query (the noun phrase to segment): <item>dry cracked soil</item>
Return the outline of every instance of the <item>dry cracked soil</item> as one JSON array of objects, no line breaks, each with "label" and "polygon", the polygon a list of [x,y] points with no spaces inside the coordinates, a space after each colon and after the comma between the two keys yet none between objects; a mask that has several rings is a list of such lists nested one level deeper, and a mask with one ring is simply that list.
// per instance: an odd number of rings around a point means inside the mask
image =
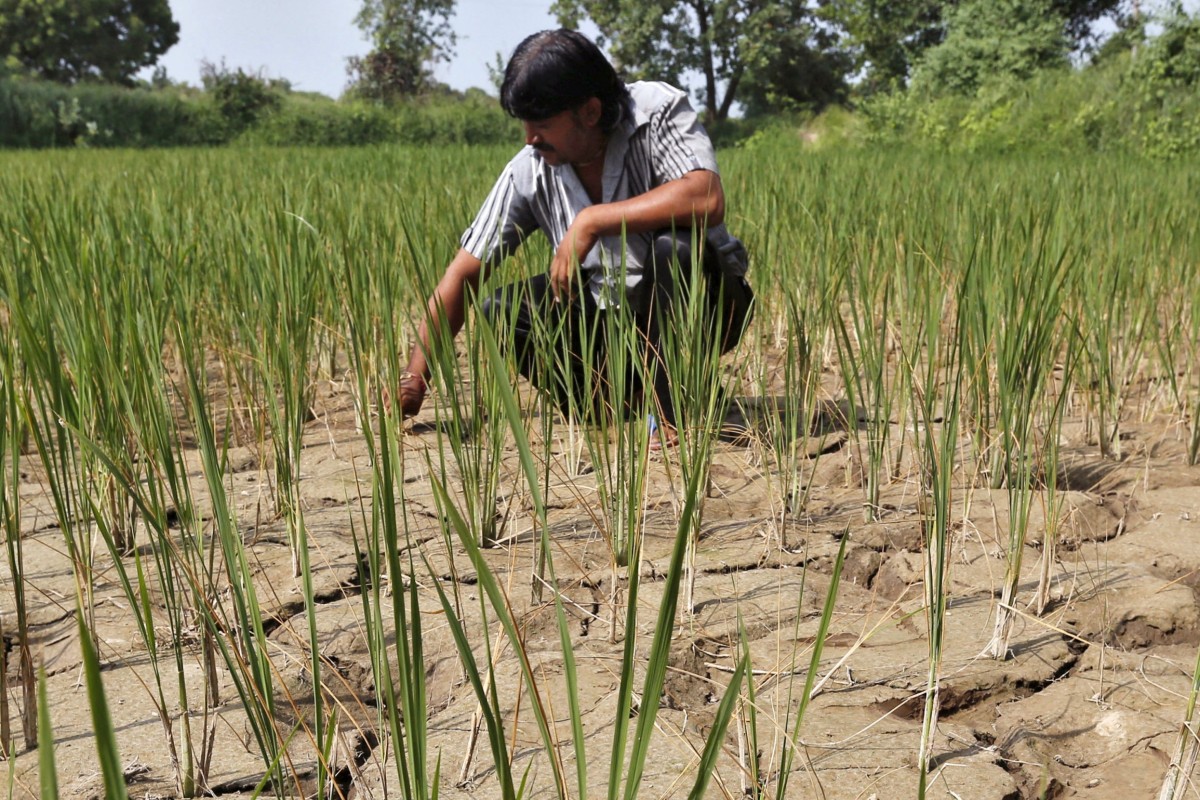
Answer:
[{"label": "dry cracked soil", "polygon": [[[954,494],[949,600],[941,668],[940,720],[932,750],[931,797],[991,800],[1040,797],[1121,800],[1155,797],[1180,732],[1200,636],[1200,468],[1187,466],[1183,426],[1142,408],[1135,396],[1122,422],[1119,458],[1103,458],[1080,409],[1073,409],[1062,432],[1057,487],[1035,491],[1009,658],[986,657],[1003,577],[1010,497],[963,463]],[[841,539],[848,537],[845,564],[811,702],[802,724],[787,796],[859,800],[914,797],[929,651],[924,603],[924,526],[917,468],[903,452],[891,463],[876,522],[863,522],[863,458],[854,435],[832,422],[803,445],[804,507],[783,519],[780,480],[755,432],[766,402],[740,397],[750,436],[717,446],[705,503],[692,608],[680,617],[641,798],[685,796],[745,633],[754,674],[758,759],[769,768],[789,735]],[[354,798],[400,797],[392,749],[376,726],[377,701],[365,636],[357,544],[370,511],[370,468],[347,382],[323,381],[305,441],[301,489],[314,569],[325,688],[336,705],[341,732],[335,753],[342,788]],[[476,698],[464,677],[433,583],[461,597],[467,629],[481,657],[484,628],[477,580],[460,546],[445,545],[428,470],[440,444],[432,404],[404,437],[406,514],[431,567],[414,575],[422,609],[431,765],[439,757],[441,797],[500,797],[485,739],[471,747]],[[624,630],[612,629],[614,572],[597,524],[595,480],[576,442],[554,442],[549,518],[559,592],[565,600],[576,663],[592,793],[605,792]],[[33,652],[46,669],[61,793],[68,798],[102,797],[77,633],[74,574],[34,455],[23,467],[26,578]],[[256,447],[231,448],[228,479],[265,616],[285,727],[311,708],[307,619],[283,524],[271,516],[266,459]],[[94,615],[106,688],[131,797],[167,797],[176,793],[163,727],[153,707],[148,654],[106,555],[96,561]],[[513,449],[508,447],[501,480],[505,542],[484,554],[506,591],[571,764],[562,653],[552,605],[533,601],[533,520]],[[651,462],[638,620],[638,653],[648,649],[676,522],[678,481],[670,453]],[[486,623],[496,655],[495,680],[518,776],[528,771],[529,796],[553,796],[551,774],[513,655],[490,614]],[[222,675],[209,793],[250,797],[264,772],[244,710]],[[736,721],[728,729],[709,797],[746,797],[747,729]],[[1060,503],[1049,605],[1040,616],[1029,606],[1043,564],[1047,501]],[[21,752],[7,765],[14,796],[37,796],[37,753]],[[291,767],[312,793],[313,745],[298,735],[288,745]],[[12,649],[13,583],[6,570],[0,588],[6,647]],[[203,698],[201,665],[193,657],[185,670],[191,697]],[[20,699],[11,658],[8,694],[18,714]],[[204,719],[200,704],[186,711],[195,726]],[[184,709],[168,712],[177,733]]]}]

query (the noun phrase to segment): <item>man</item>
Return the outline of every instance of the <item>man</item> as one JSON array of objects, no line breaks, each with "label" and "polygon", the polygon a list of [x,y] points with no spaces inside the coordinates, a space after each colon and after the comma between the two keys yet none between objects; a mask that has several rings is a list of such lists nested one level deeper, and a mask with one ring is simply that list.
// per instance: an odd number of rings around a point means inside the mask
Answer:
[{"label": "man", "polygon": [[[734,345],[748,316],[752,295],[744,279],[746,251],[724,228],[725,199],[711,143],[683,92],[661,83],[624,84],[603,54],[588,38],[570,29],[535,33],[518,45],[506,68],[500,96],[503,109],[523,123],[526,145],[504,169],[429,301],[427,317],[398,389],[400,409],[405,417],[418,413],[427,391],[430,330],[440,326],[453,335],[463,326],[468,288],[476,291],[484,271],[510,255],[533,230],[541,229],[556,248],[547,273],[503,289],[483,302],[483,312],[494,318],[500,305],[517,304],[509,342],[522,373],[567,405],[562,377],[549,374],[546,364],[534,364],[530,342],[539,319],[564,311],[585,324],[603,318],[607,310],[626,301],[632,303],[646,342],[660,444],[674,443],[678,421],[671,403],[667,371],[658,356],[659,324],[678,292],[671,281],[670,260],[690,269],[692,240],[699,242],[710,291],[720,293],[728,333],[720,344],[723,353]],[[569,370],[591,369],[576,351]]]}]

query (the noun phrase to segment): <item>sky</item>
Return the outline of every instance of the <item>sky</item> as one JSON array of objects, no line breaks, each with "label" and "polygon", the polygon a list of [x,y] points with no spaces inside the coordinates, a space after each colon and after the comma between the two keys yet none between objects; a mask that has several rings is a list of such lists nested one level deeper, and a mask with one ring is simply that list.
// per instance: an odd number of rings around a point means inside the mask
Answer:
[{"label": "sky", "polygon": [[[267,77],[288,79],[295,90],[319,92],[336,98],[347,85],[346,58],[365,54],[371,47],[353,21],[361,5],[360,0],[168,0],[180,30],[180,40],[158,61],[172,79],[198,86],[202,60],[219,64],[223,58],[228,69],[262,70]],[[552,1],[538,2],[534,0],[456,0],[456,16],[450,21],[458,36],[457,55],[451,64],[438,64],[434,77],[460,91],[476,86],[495,94],[486,69],[499,50],[506,57],[527,34],[558,25],[549,10]]]}]

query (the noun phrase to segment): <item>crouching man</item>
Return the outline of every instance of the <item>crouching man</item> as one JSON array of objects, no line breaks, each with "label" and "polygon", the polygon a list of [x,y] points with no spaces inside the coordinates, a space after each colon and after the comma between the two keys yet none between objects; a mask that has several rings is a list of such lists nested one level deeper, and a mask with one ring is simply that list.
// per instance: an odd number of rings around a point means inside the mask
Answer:
[{"label": "crouching man", "polygon": [[532,341],[540,323],[567,313],[572,331],[601,330],[612,308],[630,302],[640,341],[645,341],[646,368],[640,376],[658,420],[658,445],[674,443],[680,421],[671,400],[669,371],[659,355],[659,344],[672,302],[681,295],[692,263],[700,263],[717,324],[711,345],[724,353],[736,344],[750,313],[753,295],[745,279],[745,248],[724,229],[725,199],[711,142],[683,92],[660,82],[623,83],[602,53],[585,35],[567,29],[535,33],[517,46],[506,68],[500,99],[503,109],[523,124],[526,145],[504,168],[429,301],[427,315],[396,393],[403,416],[416,415],[425,400],[430,372],[426,359],[434,329],[457,333],[463,324],[469,291],[476,291],[486,268],[495,267],[535,230],[541,230],[556,249],[547,272],[502,288],[481,303],[484,313],[495,318],[500,307],[515,309],[503,344],[513,350],[519,370],[542,390],[552,393],[566,411],[587,406],[586,398],[568,396],[583,384],[582,370],[604,368],[578,346],[568,346],[566,363],[539,363]]}]

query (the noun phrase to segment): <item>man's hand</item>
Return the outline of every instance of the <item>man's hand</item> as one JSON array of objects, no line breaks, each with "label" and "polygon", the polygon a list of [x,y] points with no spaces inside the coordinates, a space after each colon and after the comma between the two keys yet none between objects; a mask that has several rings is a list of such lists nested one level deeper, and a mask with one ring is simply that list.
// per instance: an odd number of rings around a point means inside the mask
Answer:
[{"label": "man's hand", "polygon": [[[403,420],[418,415],[428,390],[427,383],[421,375],[406,371],[401,374],[396,393],[398,405]],[[393,402],[391,393],[385,389],[382,397],[385,413],[391,414]]]},{"label": "man's hand", "polygon": [[573,292],[573,284],[578,278],[579,266],[599,240],[599,233],[591,224],[593,206],[582,210],[576,217],[556,251],[549,270],[549,278],[550,288],[556,302],[569,300]]}]

